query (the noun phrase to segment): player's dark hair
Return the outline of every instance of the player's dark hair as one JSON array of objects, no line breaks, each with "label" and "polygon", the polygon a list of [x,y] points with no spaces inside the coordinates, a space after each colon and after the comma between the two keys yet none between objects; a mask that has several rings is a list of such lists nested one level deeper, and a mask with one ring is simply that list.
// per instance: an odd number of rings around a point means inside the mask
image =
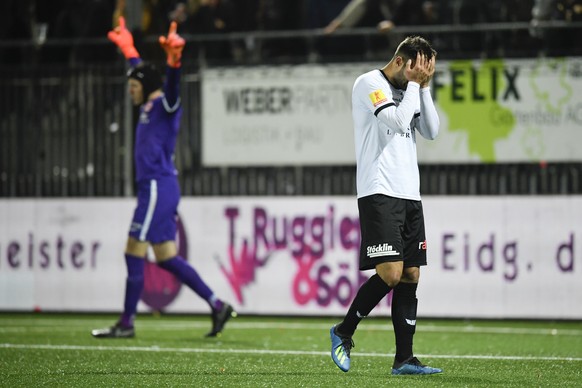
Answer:
[{"label": "player's dark hair", "polygon": [[402,56],[405,60],[410,59],[415,60],[418,52],[424,55],[429,60],[438,53],[432,47],[430,43],[425,39],[419,36],[409,36],[402,41],[399,45],[395,52],[394,56]]},{"label": "player's dark hair", "polygon": [[137,80],[142,84],[144,101],[146,101],[149,95],[156,90],[161,88],[163,83],[162,78],[160,73],[154,65],[146,62],[142,62],[137,66],[132,68],[128,71],[127,76],[128,78]]}]

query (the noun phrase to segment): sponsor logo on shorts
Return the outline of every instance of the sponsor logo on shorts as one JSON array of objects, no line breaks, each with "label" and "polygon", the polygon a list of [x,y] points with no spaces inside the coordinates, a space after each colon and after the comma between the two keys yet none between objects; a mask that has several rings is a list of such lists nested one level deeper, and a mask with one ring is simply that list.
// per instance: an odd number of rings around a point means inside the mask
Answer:
[{"label": "sponsor logo on shorts", "polygon": [[132,222],[130,228],[130,232],[135,232],[141,230],[142,226],[142,224],[134,222]]},{"label": "sponsor logo on shorts", "polygon": [[393,256],[401,254],[398,251],[394,250],[393,246],[387,243],[383,243],[383,244],[374,245],[370,246],[367,247],[367,256],[371,258],[379,257],[384,256]]},{"label": "sponsor logo on shorts", "polygon": [[418,243],[418,249],[421,250],[427,250],[427,244],[426,240],[423,241]]}]

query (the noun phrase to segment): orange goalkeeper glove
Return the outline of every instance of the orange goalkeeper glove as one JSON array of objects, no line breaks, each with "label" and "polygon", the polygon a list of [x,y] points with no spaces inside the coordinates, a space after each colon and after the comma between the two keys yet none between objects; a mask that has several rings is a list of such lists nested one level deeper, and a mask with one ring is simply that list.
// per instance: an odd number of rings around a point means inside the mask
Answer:
[{"label": "orange goalkeeper glove", "polygon": [[172,22],[170,26],[169,31],[167,37],[163,36],[159,36],[159,42],[161,46],[165,51],[167,55],[167,65],[174,68],[178,68],[182,65],[180,61],[185,44],[185,40],[176,33],[177,29],[177,22]]},{"label": "orange goalkeeper glove", "polygon": [[108,32],[107,38],[116,44],[126,59],[135,58],[140,58],[139,54],[134,45],[133,37],[131,33],[126,27],[125,21],[124,17],[119,17],[119,26],[113,30]]}]

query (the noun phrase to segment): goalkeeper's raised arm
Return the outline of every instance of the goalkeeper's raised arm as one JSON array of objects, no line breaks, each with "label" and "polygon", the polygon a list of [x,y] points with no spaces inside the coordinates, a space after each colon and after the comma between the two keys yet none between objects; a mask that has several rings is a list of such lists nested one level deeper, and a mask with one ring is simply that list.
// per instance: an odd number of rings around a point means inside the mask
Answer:
[{"label": "goalkeeper's raised arm", "polygon": [[133,37],[131,33],[126,27],[125,17],[119,17],[119,23],[117,27],[110,31],[107,36],[109,40],[116,44],[116,45],[124,56],[129,62],[132,67],[138,66],[141,61],[140,55],[134,45],[134,41]]},{"label": "goalkeeper's raised arm", "polygon": [[179,93],[180,73],[182,52],[185,45],[185,40],[177,34],[177,26],[176,22],[172,22],[169,29],[167,36],[159,36],[159,43],[166,53],[167,59],[166,63],[168,67],[166,74],[167,76],[163,90],[165,95],[165,99],[168,104],[168,109],[176,109],[179,105]]}]

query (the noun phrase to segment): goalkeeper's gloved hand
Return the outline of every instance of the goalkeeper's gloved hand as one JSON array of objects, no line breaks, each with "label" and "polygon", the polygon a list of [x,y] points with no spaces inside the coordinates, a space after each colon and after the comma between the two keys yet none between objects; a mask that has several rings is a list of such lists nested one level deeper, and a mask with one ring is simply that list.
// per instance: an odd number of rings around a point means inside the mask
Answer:
[{"label": "goalkeeper's gloved hand", "polygon": [[140,58],[139,54],[134,45],[133,37],[131,33],[126,27],[125,21],[124,17],[119,17],[119,26],[113,30],[108,32],[107,38],[117,45],[126,59],[135,58]]},{"label": "goalkeeper's gloved hand", "polygon": [[174,20],[170,26],[167,37],[163,36],[159,36],[159,42],[161,46],[165,51],[167,55],[167,65],[174,68],[178,68],[182,65],[180,61],[185,44],[185,40],[176,33],[177,29],[177,24]]}]

